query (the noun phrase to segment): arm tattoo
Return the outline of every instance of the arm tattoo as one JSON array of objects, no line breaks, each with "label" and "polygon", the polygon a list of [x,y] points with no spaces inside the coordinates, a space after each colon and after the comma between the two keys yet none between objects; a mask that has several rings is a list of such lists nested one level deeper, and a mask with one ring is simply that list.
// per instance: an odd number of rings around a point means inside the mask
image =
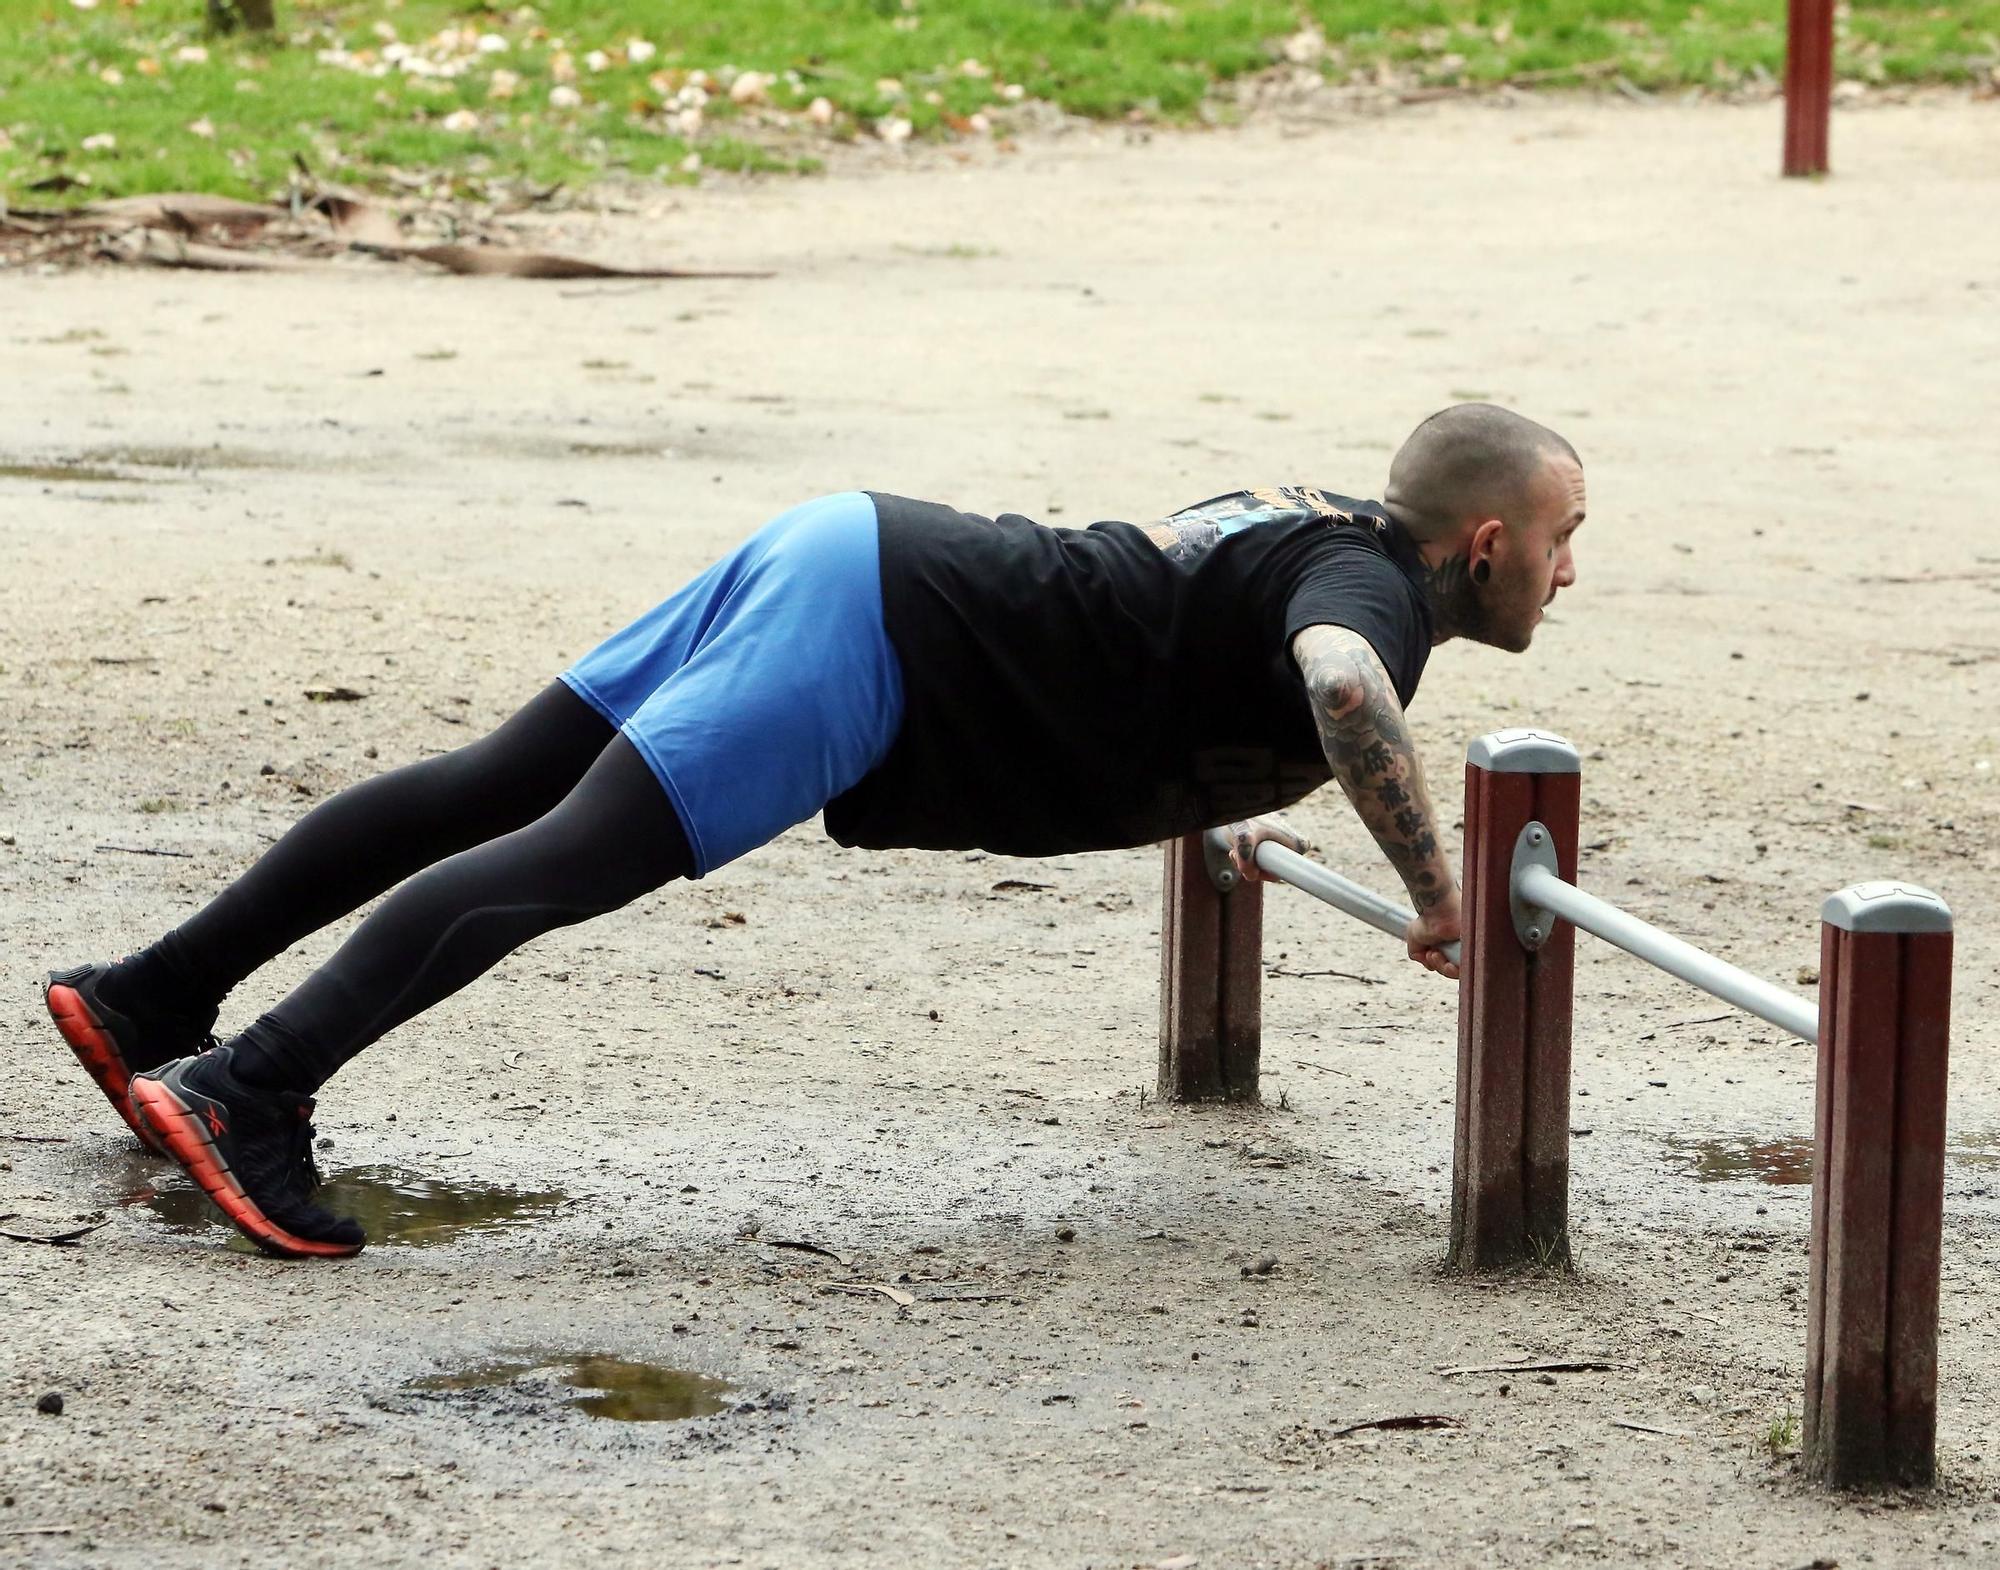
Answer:
[{"label": "arm tattoo", "polygon": [[1420,913],[1433,907],[1456,892],[1456,878],[1440,844],[1424,778],[1397,696],[1385,669],[1365,638],[1348,629],[1322,625],[1305,629],[1294,640],[1293,651],[1306,682],[1322,743],[1332,774],[1404,882]]}]

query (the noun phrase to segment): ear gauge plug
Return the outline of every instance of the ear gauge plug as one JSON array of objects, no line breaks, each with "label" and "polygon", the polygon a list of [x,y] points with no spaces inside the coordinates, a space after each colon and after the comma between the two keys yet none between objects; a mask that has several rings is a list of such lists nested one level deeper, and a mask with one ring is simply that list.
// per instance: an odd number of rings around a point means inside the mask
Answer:
[{"label": "ear gauge plug", "polygon": [[1483,560],[1474,564],[1471,569],[1471,577],[1474,582],[1482,585],[1489,581],[1491,574],[1491,563],[1487,560]]}]

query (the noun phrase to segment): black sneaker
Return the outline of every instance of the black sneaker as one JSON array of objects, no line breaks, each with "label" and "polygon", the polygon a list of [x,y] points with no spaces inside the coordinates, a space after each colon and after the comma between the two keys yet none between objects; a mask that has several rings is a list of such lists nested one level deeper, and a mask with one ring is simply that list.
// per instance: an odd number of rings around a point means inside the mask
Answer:
[{"label": "black sneaker", "polygon": [[311,1158],[313,1100],[295,1093],[266,1091],[248,1085],[232,1072],[232,1048],[226,1045],[132,1077],[130,1100],[138,1117],[239,1231],[268,1253],[284,1257],[344,1257],[360,1252],[366,1235],[352,1219],[337,1217],[311,1201],[319,1179]]},{"label": "black sneaker", "polygon": [[203,1019],[120,1011],[104,1000],[101,986],[112,965],[86,965],[49,974],[43,984],[44,1005],[72,1052],[140,1140],[159,1154],[167,1154],[133,1113],[128,1095],[131,1075],[215,1046],[213,1012]]}]

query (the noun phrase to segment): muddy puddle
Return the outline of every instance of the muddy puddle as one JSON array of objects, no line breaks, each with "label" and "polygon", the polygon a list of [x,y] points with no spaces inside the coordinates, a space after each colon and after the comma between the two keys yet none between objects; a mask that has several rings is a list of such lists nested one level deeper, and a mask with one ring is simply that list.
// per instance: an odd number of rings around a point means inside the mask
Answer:
[{"label": "muddy puddle", "polygon": [[495,1362],[468,1369],[435,1374],[412,1382],[407,1389],[430,1393],[518,1390],[531,1396],[552,1385],[562,1392],[562,1403],[585,1415],[623,1422],[670,1422],[715,1415],[728,1409],[730,1387],[720,1379],[683,1370],[609,1356],[557,1353],[546,1356]]},{"label": "muddy puddle", "polygon": [[134,483],[137,477],[108,468],[82,464],[40,463],[10,463],[0,463],[0,481],[16,480],[40,483]]},{"label": "muddy puddle", "polygon": [[[371,1246],[429,1247],[529,1226],[566,1203],[569,1196],[559,1191],[530,1191],[494,1185],[455,1182],[391,1166],[373,1164],[330,1173],[318,1193],[319,1202],[338,1215],[351,1216],[364,1228]],[[233,1233],[231,1246],[254,1252],[253,1246],[232,1231],[197,1187],[178,1176],[157,1178],[130,1191],[123,1203],[148,1210],[174,1231],[188,1233],[214,1228]]]},{"label": "muddy puddle", "polygon": [[[1671,1139],[1664,1142],[1668,1161],[1703,1183],[1754,1181],[1776,1186],[1809,1185],[1812,1178],[1813,1141],[1809,1136],[1767,1140],[1727,1139],[1703,1141]],[[2000,1167],[2000,1134],[1969,1134],[1951,1141],[1947,1147],[1947,1165],[1976,1169]]]},{"label": "muddy puddle", "polygon": [[206,470],[249,470],[289,467],[287,460],[278,455],[221,447],[115,446],[88,450],[71,457],[0,461],[0,480],[17,480],[38,483],[93,483],[132,484],[158,481],[165,476],[144,471],[200,472]]},{"label": "muddy puddle", "polygon": [[206,447],[150,446],[121,445],[90,450],[80,455],[78,462],[125,469],[208,470],[252,470],[291,467],[290,460],[279,454],[218,446]]}]

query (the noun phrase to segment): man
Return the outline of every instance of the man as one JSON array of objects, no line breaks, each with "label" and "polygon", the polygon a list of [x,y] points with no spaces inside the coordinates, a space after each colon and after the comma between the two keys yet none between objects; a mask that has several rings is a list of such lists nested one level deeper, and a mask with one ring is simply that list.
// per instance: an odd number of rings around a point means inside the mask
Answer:
[{"label": "man", "polygon": [[[1411,893],[1410,957],[1452,977],[1440,948],[1460,935],[1459,889],[1403,717],[1432,646],[1457,636],[1524,651],[1553,594],[1576,579],[1570,542],[1585,513],[1582,469],[1570,444],[1538,424],[1492,405],[1466,404],[1432,415],[1396,454],[1380,505],[1298,487],[1226,495],[1144,528],[1110,522],[1075,531],[862,492],[825,497],[784,514],[699,578],[586,657],[485,739],[356,785],[314,809],[204,910],[136,956],[50,975],[45,1002],[76,1055],[142,1140],[186,1169],[239,1229],[272,1254],[340,1257],[363,1247],[361,1228],[315,1204],[310,1098],[352,1056],[544,932],[612,910],[677,878],[701,877],[822,809],[831,837],[853,847],[973,848],[1024,856],[1141,845],[1276,809],[1335,778]],[[335,955],[288,997],[225,1044],[209,1034],[224,996],[270,957],[400,883]],[[1238,823],[1240,871],[1261,833]]]}]

